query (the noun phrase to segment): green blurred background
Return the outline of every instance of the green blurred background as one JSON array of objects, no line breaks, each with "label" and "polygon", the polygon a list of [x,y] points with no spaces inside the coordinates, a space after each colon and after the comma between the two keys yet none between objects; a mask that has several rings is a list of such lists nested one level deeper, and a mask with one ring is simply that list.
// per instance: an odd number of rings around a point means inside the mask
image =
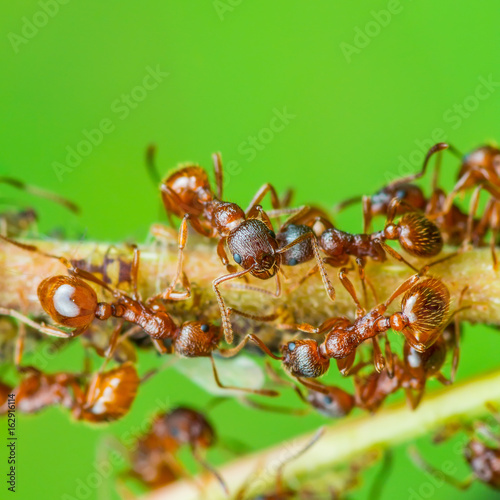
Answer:
[{"label": "green blurred background", "polygon": [[[226,197],[245,205],[260,185],[270,181],[280,190],[297,187],[296,202],[314,201],[329,208],[344,197],[373,191],[391,177],[418,169],[425,149],[438,140],[448,140],[464,151],[499,136],[500,96],[500,35],[497,2],[482,1],[459,4],[453,1],[399,0],[364,2],[259,0],[102,2],[20,0],[2,4],[0,56],[2,61],[1,98],[0,172],[62,193],[83,207],[80,219],[43,200],[34,200],[6,187],[3,196],[36,206],[41,215],[40,230],[42,235],[57,227],[68,235],[104,241],[145,240],[150,224],[160,218],[158,195],[143,166],[144,148],[153,141],[159,146],[158,164],[163,172],[188,159],[210,166],[210,153],[220,149],[226,168]],[[62,499],[66,494],[76,498],[77,485],[91,474],[98,441],[110,432],[118,436],[142,422],[157,406],[157,397],[171,405],[187,402],[202,407],[211,397],[172,369],[145,385],[128,417],[104,429],[70,422],[67,413],[52,409],[34,417],[18,417],[18,498]],[[264,414],[227,402],[210,413],[222,436],[238,438],[257,449],[317,427],[324,419],[315,415],[300,418]],[[467,328],[459,379],[497,366],[498,333],[485,327]],[[408,461],[404,445],[397,449],[394,468],[387,478],[383,498],[407,498],[429,480]],[[437,466],[449,458],[457,464],[457,476],[467,474],[462,460],[449,446],[433,447],[428,437],[419,441],[420,448]],[[496,494],[480,484],[461,494],[444,484],[424,498],[498,498]],[[70,346],[69,355],[51,360],[50,369],[74,368],[82,353]],[[360,210],[358,206],[338,219],[344,228],[361,231]],[[364,485],[351,496],[366,499],[375,467],[364,474]],[[456,159],[445,161],[446,179],[454,177]],[[210,455],[216,464],[231,457],[222,450]],[[106,498],[93,489],[84,498]],[[80,160],[68,157],[70,150],[80,152]],[[7,498],[6,486],[2,484],[0,497]],[[84,144],[88,134],[96,144]]]}]

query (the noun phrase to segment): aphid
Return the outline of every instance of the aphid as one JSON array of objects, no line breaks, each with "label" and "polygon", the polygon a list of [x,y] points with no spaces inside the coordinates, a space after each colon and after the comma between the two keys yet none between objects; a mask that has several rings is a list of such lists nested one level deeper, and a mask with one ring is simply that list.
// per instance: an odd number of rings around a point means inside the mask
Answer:
[{"label": "aphid", "polygon": [[[374,361],[377,370],[381,371],[386,363],[377,341],[377,336],[391,329],[402,332],[410,346],[422,354],[436,341],[449,320],[449,312],[450,296],[447,287],[438,279],[430,277],[420,280],[422,274],[416,274],[404,281],[388,299],[368,312],[361,305],[351,282],[347,277],[345,271],[341,270],[339,274],[342,283],[351,296],[357,307],[357,316],[354,322],[345,317],[335,317],[327,319],[319,328],[306,323],[286,325],[310,334],[325,334],[324,340],[320,345],[316,340],[308,339],[291,341],[281,346],[281,357],[268,352],[270,356],[281,361],[285,369],[302,383],[304,378],[311,379],[317,378],[327,373],[331,358],[337,359],[342,372],[349,372],[354,362],[356,349],[364,340],[373,339]],[[403,293],[400,311],[386,316],[387,309],[394,300]],[[233,351],[240,350],[252,338],[248,335]],[[391,357],[390,348],[386,343],[386,356],[390,362]]]},{"label": "aphid", "polygon": [[[311,231],[298,236],[295,240],[280,248],[270,218],[259,204],[268,192],[274,209],[279,209],[279,199],[272,184],[264,184],[258,191],[245,211],[237,204],[223,201],[223,173],[220,154],[213,155],[217,192],[217,197],[211,189],[206,172],[199,166],[189,165],[177,170],[163,181],[160,188],[167,213],[182,217],[188,217],[193,228],[202,235],[219,239],[217,250],[218,256],[227,269],[229,273],[214,280],[213,285],[221,313],[223,330],[227,342],[231,344],[233,340],[233,333],[226,306],[219,288],[222,283],[250,274],[259,279],[266,280],[276,276],[276,296],[281,295],[281,290],[278,272],[282,263],[282,256],[291,248],[307,240],[311,243],[325,288],[330,298],[334,300],[335,292],[324,269],[315,236]],[[226,244],[235,262],[242,267],[240,271],[230,263],[225,248]],[[295,210],[297,216],[308,208],[304,208]]]},{"label": "aphid", "polygon": [[154,420],[149,431],[137,441],[135,448],[131,454],[132,469],[133,474],[147,484],[155,488],[173,481],[179,477],[184,477],[189,475],[177,456],[182,447],[189,447],[193,456],[203,468],[213,474],[227,493],[227,488],[222,478],[214,468],[205,460],[204,455],[207,450],[214,446],[216,439],[216,434],[214,428],[203,414],[198,411],[185,407],[178,407],[166,413],[157,416]]},{"label": "aphid", "polygon": [[125,363],[108,371],[98,371],[87,384],[82,376],[64,372],[52,374],[46,374],[33,367],[25,367],[21,370],[28,374],[13,391],[16,395],[16,409],[23,413],[36,413],[49,406],[60,405],[69,409],[75,419],[96,422],[114,421],[124,416],[129,410],[135,398],[140,380],[134,365],[130,363]]}]

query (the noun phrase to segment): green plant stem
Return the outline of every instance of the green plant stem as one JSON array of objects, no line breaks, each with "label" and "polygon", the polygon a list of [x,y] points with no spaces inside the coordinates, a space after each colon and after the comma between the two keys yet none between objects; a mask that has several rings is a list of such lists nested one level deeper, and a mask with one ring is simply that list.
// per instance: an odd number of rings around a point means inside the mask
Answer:
[{"label": "green plant stem", "polygon": [[[284,470],[284,479],[295,477],[305,477],[325,468],[329,470],[336,465],[351,463],[354,458],[377,448],[384,448],[406,442],[411,439],[426,434],[446,422],[463,416],[472,417],[487,413],[485,402],[500,400],[500,371],[496,371],[470,381],[437,391],[429,395],[416,411],[410,411],[403,403],[381,410],[377,414],[348,419],[340,423],[330,425],[317,443],[303,455],[287,464]],[[259,486],[272,486],[276,476],[265,471],[276,471],[276,466],[283,462],[285,444],[281,444],[230,463],[219,470],[227,484],[231,492],[235,492],[254,473],[259,470],[265,472],[257,478]],[[142,500],[164,500],[175,499],[192,500],[200,498],[200,492],[191,482],[181,481],[145,496]],[[220,500],[226,498],[215,481],[211,479],[203,493],[203,499]],[[299,449],[311,440],[312,434],[308,434],[293,440],[294,448]]]},{"label": "green plant stem", "polygon": [[[297,289],[288,293],[289,288],[313,266],[312,262],[298,266],[285,268],[286,277],[283,281],[284,292],[280,298],[275,298],[263,293],[243,291],[234,287],[235,281],[223,285],[221,289],[227,304],[239,309],[256,314],[268,314],[280,310],[296,321],[306,321],[317,325],[329,316],[341,315],[354,316],[353,302],[337,278],[338,269],[330,268],[326,269],[338,294],[334,303],[330,302],[318,276],[313,276]],[[493,270],[491,255],[488,249],[473,249],[431,268],[429,274],[439,276],[448,287],[455,302],[464,286],[469,286],[465,299],[472,307],[462,312],[461,318],[471,322],[500,324],[500,283],[499,274]],[[42,279],[53,274],[66,274],[66,268],[57,261],[0,241],[0,305],[22,311],[27,314],[38,315],[42,312],[36,293],[37,287]],[[190,238],[184,260],[184,270],[193,285],[193,294],[196,300],[183,301],[172,306],[181,319],[193,314],[193,305],[202,310],[204,317],[214,321],[220,317],[211,281],[227,272],[218,259],[214,242]],[[177,262],[177,237],[173,235],[161,244],[141,246],[139,289],[143,297],[148,297],[157,293],[167,286],[175,273]],[[398,262],[389,258],[385,263],[368,263],[365,273],[375,288],[378,300],[385,300],[403,280],[412,274],[412,270]],[[103,243],[25,241],[38,247],[46,252],[74,259],[82,259],[94,265],[102,264],[104,255],[111,245]],[[251,278],[249,284],[274,291],[275,279],[264,281]],[[108,253],[112,257],[118,253],[124,261],[131,261],[131,249],[123,246]],[[113,280],[118,275],[118,264],[116,260],[108,264],[107,271]],[[359,297],[363,297],[356,270],[348,275],[355,284]],[[418,268],[428,262],[407,257]],[[368,291],[369,305],[376,304],[372,294]],[[97,288],[98,295],[103,298],[102,289]]]}]

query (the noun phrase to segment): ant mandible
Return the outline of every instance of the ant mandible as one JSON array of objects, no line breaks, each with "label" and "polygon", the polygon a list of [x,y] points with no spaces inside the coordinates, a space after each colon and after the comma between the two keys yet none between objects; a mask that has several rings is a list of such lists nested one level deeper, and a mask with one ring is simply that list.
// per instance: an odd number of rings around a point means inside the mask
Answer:
[{"label": "ant mandible", "polygon": [[[293,241],[280,248],[270,218],[259,204],[267,193],[270,193],[273,208],[279,209],[279,199],[272,184],[264,184],[258,191],[245,211],[237,204],[219,200],[223,197],[223,172],[220,154],[216,152],[213,156],[217,193],[217,197],[211,189],[206,172],[200,166],[190,165],[177,170],[162,182],[160,188],[164,205],[168,214],[172,213],[180,217],[187,214],[194,229],[202,235],[219,238],[217,249],[218,256],[230,273],[213,280],[213,287],[221,313],[222,325],[226,341],[230,344],[233,342],[233,333],[227,309],[219,288],[222,283],[250,274],[259,279],[265,280],[276,276],[276,296],[282,294],[278,272],[282,263],[282,256],[291,248],[307,240],[310,242],[327,293],[332,301],[335,297],[335,291],[324,268],[315,236],[312,232],[301,234]],[[225,247],[226,244],[236,264],[240,265],[243,269],[239,271],[229,263]],[[308,211],[308,206],[292,210],[297,217]],[[147,156],[152,164],[154,151],[150,149]]]}]

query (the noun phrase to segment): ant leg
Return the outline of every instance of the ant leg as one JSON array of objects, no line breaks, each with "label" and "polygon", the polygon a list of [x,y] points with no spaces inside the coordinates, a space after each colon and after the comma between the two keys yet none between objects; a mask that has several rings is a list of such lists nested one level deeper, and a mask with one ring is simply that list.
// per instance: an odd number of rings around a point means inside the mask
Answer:
[{"label": "ant leg", "polygon": [[311,414],[312,408],[291,408],[268,405],[264,403],[253,401],[248,398],[244,398],[239,400],[243,404],[257,410],[266,411],[274,413],[298,416]]},{"label": "ant leg", "polygon": [[480,194],[482,189],[482,185],[478,185],[474,190],[470,200],[469,211],[467,222],[466,231],[466,235],[462,243],[462,248],[466,249],[469,247],[472,237],[474,218],[477,211],[479,202]]},{"label": "ant leg", "polygon": [[[186,299],[190,297],[190,287],[189,282],[183,273],[183,264],[184,250],[187,242],[188,230],[187,222],[190,218],[189,214],[185,214],[181,223],[178,234],[178,256],[176,273],[169,286],[164,291],[148,300],[148,303],[160,298],[165,300],[169,299],[176,285],[182,276],[184,276],[183,285],[187,290],[176,299],[181,297]],[[135,269],[137,279],[138,259],[137,261],[137,266]],[[134,265],[135,263],[135,257],[134,259]]]},{"label": "ant leg", "polygon": [[361,316],[367,313],[366,311],[359,301],[354,286],[347,276],[348,269],[344,267],[339,271],[338,275],[339,279],[344,287],[351,297],[355,304],[357,308],[357,316]]},{"label": "ant leg", "polygon": [[30,185],[11,177],[1,176],[0,179],[0,183],[5,183],[17,189],[23,190],[28,193],[54,202],[64,207],[74,213],[78,214],[80,211],[80,207],[73,202],[53,192],[34,186]]},{"label": "ant leg", "polygon": [[157,168],[156,162],[156,158],[157,148],[156,144],[153,143],[148,145],[145,154],[145,161],[146,169],[152,181],[155,185],[160,185],[161,181],[161,177]]},{"label": "ant leg", "polygon": [[138,289],[138,277],[140,257],[140,251],[136,245],[132,245],[133,249],[133,256],[130,275],[131,277],[133,294],[132,296],[134,300],[140,300]]},{"label": "ant leg", "polygon": [[232,344],[233,340],[233,333],[227,310],[221,293],[220,292],[219,287],[221,283],[238,278],[247,274],[252,271],[252,267],[241,271],[222,276],[213,280],[212,284],[214,292],[215,292],[221,315],[223,331],[224,333],[225,339],[228,344]]},{"label": "ant leg", "polygon": [[229,261],[226,250],[225,249],[226,237],[222,237],[219,241],[217,245],[217,254],[222,263],[226,268],[229,273],[235,273],[237,270],[237,268],[229,263]]},{"label": "ant leg", "polygon": [[375,239],[374,241],[380,244],[384,250],[394,258],[399,261],[404,263],[414,271],[418,273],[420,271],[408,261],[400,254],[386,243],[383,241],[379,239]]},{"label": "ant leg", "polygon": [[472,171],[468,170],[457,182],[454,187],[452,191],[447,196],[443,206],[442,214],[438,215],[443,215],[448,213],[455,199],[458,194],[473,178]]},{"label": "ant leg", "polygon": [[464,480],[458,480],[436,468],[428,463],[421,455],[418,451],[416,447],[412,446],[408,451],[411,459],[416,466],[421,469],[428,474],[437,478],[443,479],[447,483],[452,486],[460,490],[467,490],[471,485],[475,479],[475,475],[471,475]]},{"label": "ant leg", "polygon": [[234,357],[236,355],[245,347],[249,340],[252,340],[262,351],[273,359],[278,360],[282,360],[283,358],[272,353],[262,340],[253,334],[247,334],[243,340],[239,344],[233,348],[229,349],[219,349],[219,352],[223,357],[228,358]]},{"label": "ant leg", "polygon": [[257,315],[238,310],[232,307],[227,307],[228,315],[234,314],[233,313],[248,319],[251,319],[257,321],[266,322],[270,322],[276,320],[280,313],[274,313],[267,315]]},{"label": "ant leg", "polygon": [[270,193],[272,207],[275,209],[280,209],[280,202],[278,196],[274,187],[270,183],[266,183],[260,188],[254,196],[245,212],[247,216],[256,206],[260,204],[260,203],[268,192]]},{"label": "ant leg", "polygon": [[437,143],[429,149],[426,155],[421,171],[396,180],[390,183],[387,187],[396,185],[402,183],[408,183],[420,178],[425,175],[426,170],[430,159],[434,154],[445,149],[451,148],[449,144],[445,143]]},{"label": "ant leg", "polygon": [[438,372],[435,376],[436,380],[437,380],[443,385],[447,386],[452,384],[452,381],[448,379],[440,372]]},{"label": "ant leg", "polygon": [[386,368],[389,378],[393,378],[394,374],[394,357],[391,348],[389,338],[387,334],[387,332],[383,332],[382,336],[383,335],[385,343],[384,345],[385,349],[385,354],[384,352],[386,363]]},{"label": "ant leg", "polygon": [[405,388],[406,401],[411,410],[416,410],[420,403],[424,394],[425,386],[424,386],[418,390],[416,394],[414,394],[410,388]]},{"label": "ant leg", "polygon": [[281,329],[298,330],[306,333],[313,334],[323,334],[328,332],[338,325],[341,327],[344,325],[350,325],[351,323],[347,318],[339,317],[334,317],[328,319],[322,323],[319,327],[315,327],[307,323],[303,323],[281,324],[276,326]]},{"label": "ant leg", "polygon": [[213,467],[205,460],[203,458],[196,447],[192,447],[192,452],[193,456],[198,463],[205,469],[214,476],[217,481],[220,485],[226,496],[229,498],[230,493],[228,488],[224,480],[218,471]]},{"label": "ant leg", "polygon": [[118,343],[119,338],[124,322],[123,320],[119,320],[111,335],[109,342],[108,348],[104,351],[105,356],[105,360],[99,371],[103,371],[106,365],[113,356],[117,346],[119,342]]},{"label": "ant leg", "polygon": [[222,389],[234,390],[271,397],[275,397],[279,395],[277,391],[265,389],[255,389],[238,387],[230,386],[223,385],[220,380],[216,367],[215,362],[213,355],[210,355],[210,359],[212,364],[213,373],[215,381],[218,387]]},{"label": "ant leg", "polygon": [[171,353],[163,343],[161,339],[154,339],[152,338],[151,340],[153,344],[157,350],[160,354],[160,355],[169,354]]},{"label": "ant leg", "polygon": [[79,335],[84,332],[87,327],[78,328],[71,332],[68,332],[53,326],[47,325],[44,323],[39,324],[35,322],[26,316],[13,309],[5,308],[0,306],[0,315],[10,316],[25,324],[29,326],[35,330],[48,335],[57,337],[62,338],[70,338],[75,337]]},{"label": "ant leg", "polygon": [[362,199],[363,221],[363,233],[367,234],[370,232],[370,228],[373,216],[372,210],[371,197],[367,196],[363,196]]},{"label": "ant leg", "polygon": [[306,239],[310,239],[315,257],[325,289],[329,297],[333,302],[335,299],[335,289],[331,283],[325,268],[323,260],[320,252],[318,243],[315,234],[311,232],[308,232],[300,236],[292,242],[279,249],[276,253],[280,254],[285,252],[289,249],[298,244],[306,240]]},{"label": "ant leg", "polygon": [[498,262],[496,254],[496,250],[495,248],[497,240],[499,227],[500,227],[499,215],[498,210],[494,210],[490,221],[491,227],[490,245],[490,249],[492,257],[493,267],[494,271],[498,271]]},{"label": "ant leg", "polygon": [[381,350],[378,340],[377,336],[373,337],[372,338],[373,354],[374,362],[374,366],[377,372],[380,373],[382,372],[386,365],[386,362]]},{"label": "ant leg", "polygon": [[19,325],[17,337],[15,346],[14,355],[14,361],[16,368],[19,368],[21,364],[24,347],[24,343],[26,335],[26,326],[24,322],[21,322]]},{"label": "ant leg", "polygon": [[462,290],[459,297],[457,309],[453,312],[454,319],[453,340],[452,338],[453,347],[452,366],[450,376],[450,383],[454,382],[456,374],[458,368],[460,353],[460,324],[459,313],[465,309],[471,308],[468,306],[462,306],[463,300],[465,294],[469,288],[468,284]]},{"label": "ant leg", "polygon": [[340,359],[336,359],[336,361],[337,367],[342,376],[347,376],[351,374],[355,359],[356,355],[356,351],[354,349],[354,351],[347,356],[347,357]]},{"label": "ant leg", "polygon": [[212,159],[214,170],[216,184],[217,196],[219,200],[223,200],[223,172],[222,161],[220,152],[215,152],[217,153],[212,154]]},{"label": "ant leg", "polygon": [[420,274],[415,274],[406,279],[391,295],[385,302],[381,304],[381,313],[385,312],[391,303],[400,295],[404,293],[408,290],[420,280]]}]

